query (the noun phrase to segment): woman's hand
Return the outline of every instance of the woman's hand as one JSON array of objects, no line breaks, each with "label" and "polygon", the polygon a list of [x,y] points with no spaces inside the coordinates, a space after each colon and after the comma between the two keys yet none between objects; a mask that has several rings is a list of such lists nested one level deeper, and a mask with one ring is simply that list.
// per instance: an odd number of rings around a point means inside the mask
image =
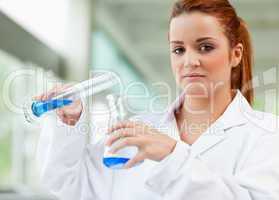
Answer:
[{"label": "woman's hand", "polygon": [[[80,117],[82,112],[82,104],[80,100],[78,100],[67,106],[65,106],[62,108],[56,110],[57,115],[58,115],[62,122],[68,125],[73,126],[76,124]],[[54,87],[49,91],[45,93],[35,97],[33,99],[37,101],[44,101],[50,99],[56,95],[58,93],[66,89],[72,85],[60,85]]]},{"label": "woman's hand", "polygon": [[114,153],[118,151],[118,150],[127,146],[137,146],[139,151],[135,157],[131,159],[126,163],[125,168],[129,168],[141,161],[145,159],[149,159],[157,161],[161,161],[170,154],[173,150],[176,144],[176,140],[173,139],[166,135],[161,133],[155,129],[148,126],[144,124],[136,122],[127,121],[125,122],[121,122],[115,125],[108,130],[108,133],[112,135],[109,138],[106,143],[107,146],[111,146],[115,141],[119,140],[116,146],[113,147],[109,152]]}]

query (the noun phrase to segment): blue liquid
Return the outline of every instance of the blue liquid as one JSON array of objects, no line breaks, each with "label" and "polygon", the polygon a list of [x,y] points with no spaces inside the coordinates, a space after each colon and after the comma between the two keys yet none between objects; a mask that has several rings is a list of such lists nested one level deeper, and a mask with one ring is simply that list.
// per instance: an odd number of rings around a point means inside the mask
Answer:
[{"label": "blue liquid", "polygon": [[103,158],[103,162],[106,167],[114,169],[119,169],[123,167],[126,163],[127,162],[131,159],[128,158],[116,157],[106,157],[108,158]]},{"label": "blue liquid", "polygon": [[61,99],[54,99],[50,100],[37,102],[32,103],[32,104],[31,108],[34,115],[38,117],[39,117],[43,114],[49,111],[54,110],[58,108],[60,108],[67,105],[71,104],[73,101],[68,99],[64,99],[60,100]]}]

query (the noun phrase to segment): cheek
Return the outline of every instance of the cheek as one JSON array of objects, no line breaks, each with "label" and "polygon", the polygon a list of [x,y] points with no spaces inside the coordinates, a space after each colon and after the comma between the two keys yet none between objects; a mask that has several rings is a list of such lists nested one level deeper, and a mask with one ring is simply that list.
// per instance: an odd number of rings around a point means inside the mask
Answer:
[{"label": "cheek", "polygon": [[229,78],[230,80],[230,69],[231,71],[229,64],[229,56],[227,52],[223,50],[220,50],[204,57],[203,60],[203,66],[207,69],[205,69],[208,73],[209,78],[210,80],[215,82],[218,81],[228,81]]},{"label": "cheek", "polygon": [[171,55],[170,58],[172,71],[176,79],[178,78],[179,74],[181,74],[183,69],[183,60]]}]

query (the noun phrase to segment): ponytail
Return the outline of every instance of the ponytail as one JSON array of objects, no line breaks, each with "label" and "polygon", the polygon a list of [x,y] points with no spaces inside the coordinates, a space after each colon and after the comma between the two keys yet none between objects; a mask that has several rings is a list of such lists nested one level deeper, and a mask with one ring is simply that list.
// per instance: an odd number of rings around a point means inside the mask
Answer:
[{"label": "ponytail", "polygon": [[254,94],[252,82],[252,75],[253,55],[251,42],[251,38],[246,24],[239,16],[238,18],[239,22],[240,22],[238,30],[238,38],[237,42],[242,44],[243,45],[243,49],[242,58],[240,64],[236,67],[232,69],[231,80],[231,85],[232,89],[239,89],[244,96],[251,105],[253,102]]}]

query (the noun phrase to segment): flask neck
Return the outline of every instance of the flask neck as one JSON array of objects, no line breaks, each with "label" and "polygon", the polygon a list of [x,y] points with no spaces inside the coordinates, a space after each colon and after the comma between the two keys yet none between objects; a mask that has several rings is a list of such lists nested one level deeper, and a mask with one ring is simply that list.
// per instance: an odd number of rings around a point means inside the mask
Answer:
[{"label": "flask neck", "polygon": [[109,120],[110,125],[116,124],[117,122],[125,120],[126,116],[126,114],[123,103],[122,99],[123,98],[118,96],[113,95],[109,95],[107,96],[109,109],[109,114],[110,122]]}]

